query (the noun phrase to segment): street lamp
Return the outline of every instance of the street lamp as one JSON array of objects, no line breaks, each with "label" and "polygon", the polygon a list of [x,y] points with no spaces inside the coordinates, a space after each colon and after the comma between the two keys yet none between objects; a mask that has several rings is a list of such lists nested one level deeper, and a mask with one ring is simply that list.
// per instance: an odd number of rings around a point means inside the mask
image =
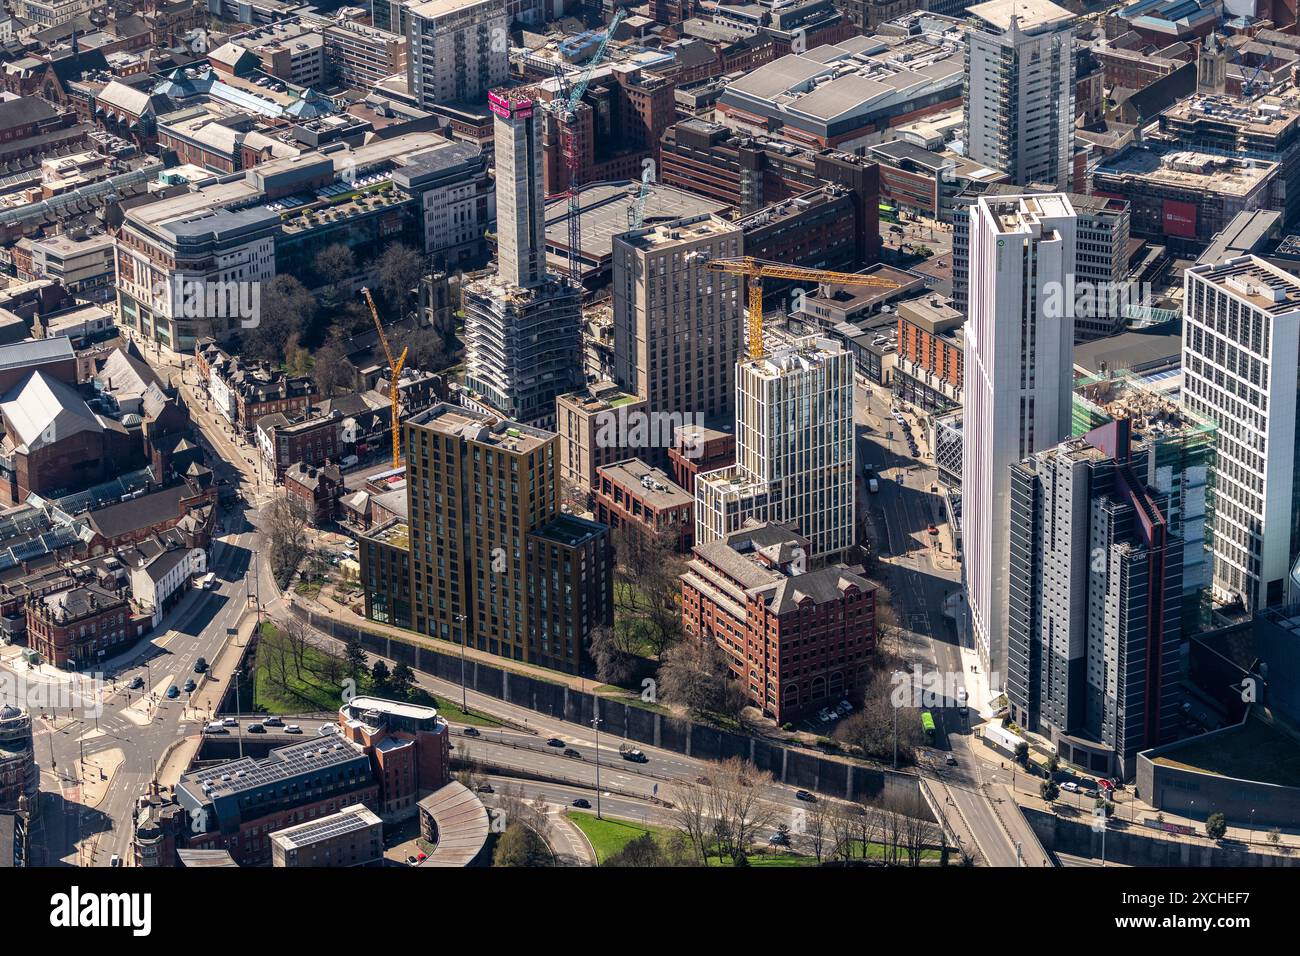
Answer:
[{"label": "street lamp", "polygon": [[[601,819],[601,798],[600,775],[600,756],[599,727],[601,720],[597,713],[593,715],[592,725],[595,731],[595,740],[596,770],[595,777],[597,818]],[[599,709],[598,698],[593,697],[593,704],[594,708]]]},{"label": "street lamp", "polygon": [[[468,715],[466,675],[466,645],[468,637],[467,628],[461,630],[460,640],[461,673],[462,695],[462,712]],[[462,614],[455,614],[454,621],[459,624],[468,624],[468,617]]]}]

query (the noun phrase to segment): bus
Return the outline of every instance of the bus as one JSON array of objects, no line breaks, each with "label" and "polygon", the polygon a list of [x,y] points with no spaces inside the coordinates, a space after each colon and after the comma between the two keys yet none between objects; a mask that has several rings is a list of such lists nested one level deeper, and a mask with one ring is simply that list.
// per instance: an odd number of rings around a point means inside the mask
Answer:
[{"label": "bus", "polygon": [[923,711],[921,718],[922,727],[929,741],[934,742],[936,730],[934,719],[929,711]]}]

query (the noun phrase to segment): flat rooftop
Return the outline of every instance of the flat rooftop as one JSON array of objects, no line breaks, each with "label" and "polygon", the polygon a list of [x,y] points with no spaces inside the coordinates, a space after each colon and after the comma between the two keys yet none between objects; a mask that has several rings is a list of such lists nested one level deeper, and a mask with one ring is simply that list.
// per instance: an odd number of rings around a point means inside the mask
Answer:
[{"label": "flat rooftop", "polygon": [[441,434],[460,437],[467,441],[515,454],[526,454],[540,447],[554,437],[554,433],[465,408],[441,403],[408,419],[409,423],[430,429]]},{"label": "flat rooftop", "polygon": [[981,197],[980,204],[986,206],[1002,233],[1034,233],[1042,227],[1044,219],[1068,218],[1076,214],[1065,193],[1046,194],[1028,194],[993,198]]},{"label": "flat rooftop", "polygon": [[660,510],[685,506],[693,506],[694,498],[677,484],[661,469],[651,466],[638,458],[631,458],[600,467],[598,472],[623,489],[655,509]]},{"label": "flat rooftop", "polygon": [[273,832],[270,838],[287,849],[296,849],[376,826],[383,826],[380,818],[362,804],[357,804],[326,816]]},{"label": "flat rooftop", "polygon": [[716,216],[701,216],[652,226],[633,232],[625,232],[620,240],[638,249],[649,250],[707,238],[737,234],[741,232],[735,224]]},{"label": "flat rooftop", "polygon": [[[580,188],[582,228],[582,255],[595,262],[611,257],[613,237],[629,231],[629,215],[637,205],[642,186],[641,182],[618,181],[587,185]],[[646,186],[642,223],[653,225],[656,221],[685,219],[702,215],[721,214],[729,209],[728,204],[709,199],[665,184],[651,183]],[[567,251],[569,239],[567,199],[560,198],[546,204],[546,243],[554,249]]]},{"label": "flat rooftop", "polygon": [[1061,26],[1075,19],[1075,15],[1068,10],[1048,0],[991,0],[967,8],[968,15],[978,18],[1004,32],[1009,30],[1013,16],[1020,30],[1030,32],[1043,28]]},{"label": "flat rooftop", "polygon": [[1188,150],[1162,154],[1147,148],[1133,147],[1107,157],[1097,168],[1098,175],[1130,176],[1158,184],[1237,197],[1249,196],[1276,173],[1278,163],[1256,159],[1242,160]]},{"label": "flat rooftop", "polygon": [[1216,265],[1196,266],[1190,272],[1237,298],[1270,315],[1292,313],[1300,310],[1300,279],[1261,258],[1252,255],[1238,257]]}]

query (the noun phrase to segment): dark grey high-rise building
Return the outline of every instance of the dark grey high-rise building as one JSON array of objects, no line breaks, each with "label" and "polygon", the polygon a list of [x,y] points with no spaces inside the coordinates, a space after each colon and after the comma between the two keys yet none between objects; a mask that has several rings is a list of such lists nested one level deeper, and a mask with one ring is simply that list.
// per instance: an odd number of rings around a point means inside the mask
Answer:
[{"label": "dark grey high-rise building", "polygon": [[1130,449],[1128,421],[1120,419],[1011,467],[1007,694],[1014,722],[1051,740],[1063,760],[1095,773],[1133,777],[1138,752],[1172,739],[1178,717],[1183,551],[1154,495],[1142,482],[1147,451]]}]

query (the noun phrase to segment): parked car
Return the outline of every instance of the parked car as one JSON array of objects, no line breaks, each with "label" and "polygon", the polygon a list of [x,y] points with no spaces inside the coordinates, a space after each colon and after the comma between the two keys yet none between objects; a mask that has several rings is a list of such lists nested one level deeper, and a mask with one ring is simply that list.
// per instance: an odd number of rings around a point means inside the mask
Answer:
[{"label": "parked car", "polygon": [[841,701],[838,706],[839,712],[843,715],[848,715],[854,710],[853,706],[847,699]]},{"label": "parked car", "polygon": [[463,730],[463,735],[471,737],[477,737],[481,736],[480,732],[476,728],[472,727],[465,727]]},{"label": "parked car", "polygon": [[957,766],[958,762],[956,757],[952,754],[948,754],[946,758],[946,764],[949,766]]},{"label": "parked car", "polygon": [[183,691],[189,693],[193,692],[196,688],[196,685],[193,679],[187,679],[183,686]]},{"label": "parked car", "polygon": [[323,724],[318,727],[317,732],[317,736],[326,736],[334,734],[337,732],[337,725],[333,724]]},{"label": "parked car", "polygon": [[494,789],[490,783],[482,783],[477,788],[477,792],[487,794],[491,794],[495,792]]},{"label": "parked car", "polygon": [[121,867],[121,861],[119,855],[113,854],[110,859],[110,867]]},{"label": "parked car", "polygon": [[586,809],[591,807],[590,802],[585,798],[578,798],[572,801],[572,805],[573,807]]},{"label": "parked car", "polygon": [[180,693],[179,689],[173,684],[166,690],[166,697],[170,699],[174,699],[178,697]]},{"label": "parked car", "polygon": [[288,734],[301,734],[302,730],[300,726],[292,723],[284,728],[284,732]]},{"label": "parked car", "polygon": [[205,672],[207,668],[207,663],[204,657],[200,656],[196,661],[193,667],[194,672],[201,674]]},{"label": "parked car", "polygon": [[816,802],[816,796],[810,792],[804,789],[801,789],[796,791],[795,795],[797,799],[807,802]]},{"label": "parked car", "polygon": [[144,685],[144,678],[138,675],[133,677],[128,686],[133,690],[142,688]]}]

